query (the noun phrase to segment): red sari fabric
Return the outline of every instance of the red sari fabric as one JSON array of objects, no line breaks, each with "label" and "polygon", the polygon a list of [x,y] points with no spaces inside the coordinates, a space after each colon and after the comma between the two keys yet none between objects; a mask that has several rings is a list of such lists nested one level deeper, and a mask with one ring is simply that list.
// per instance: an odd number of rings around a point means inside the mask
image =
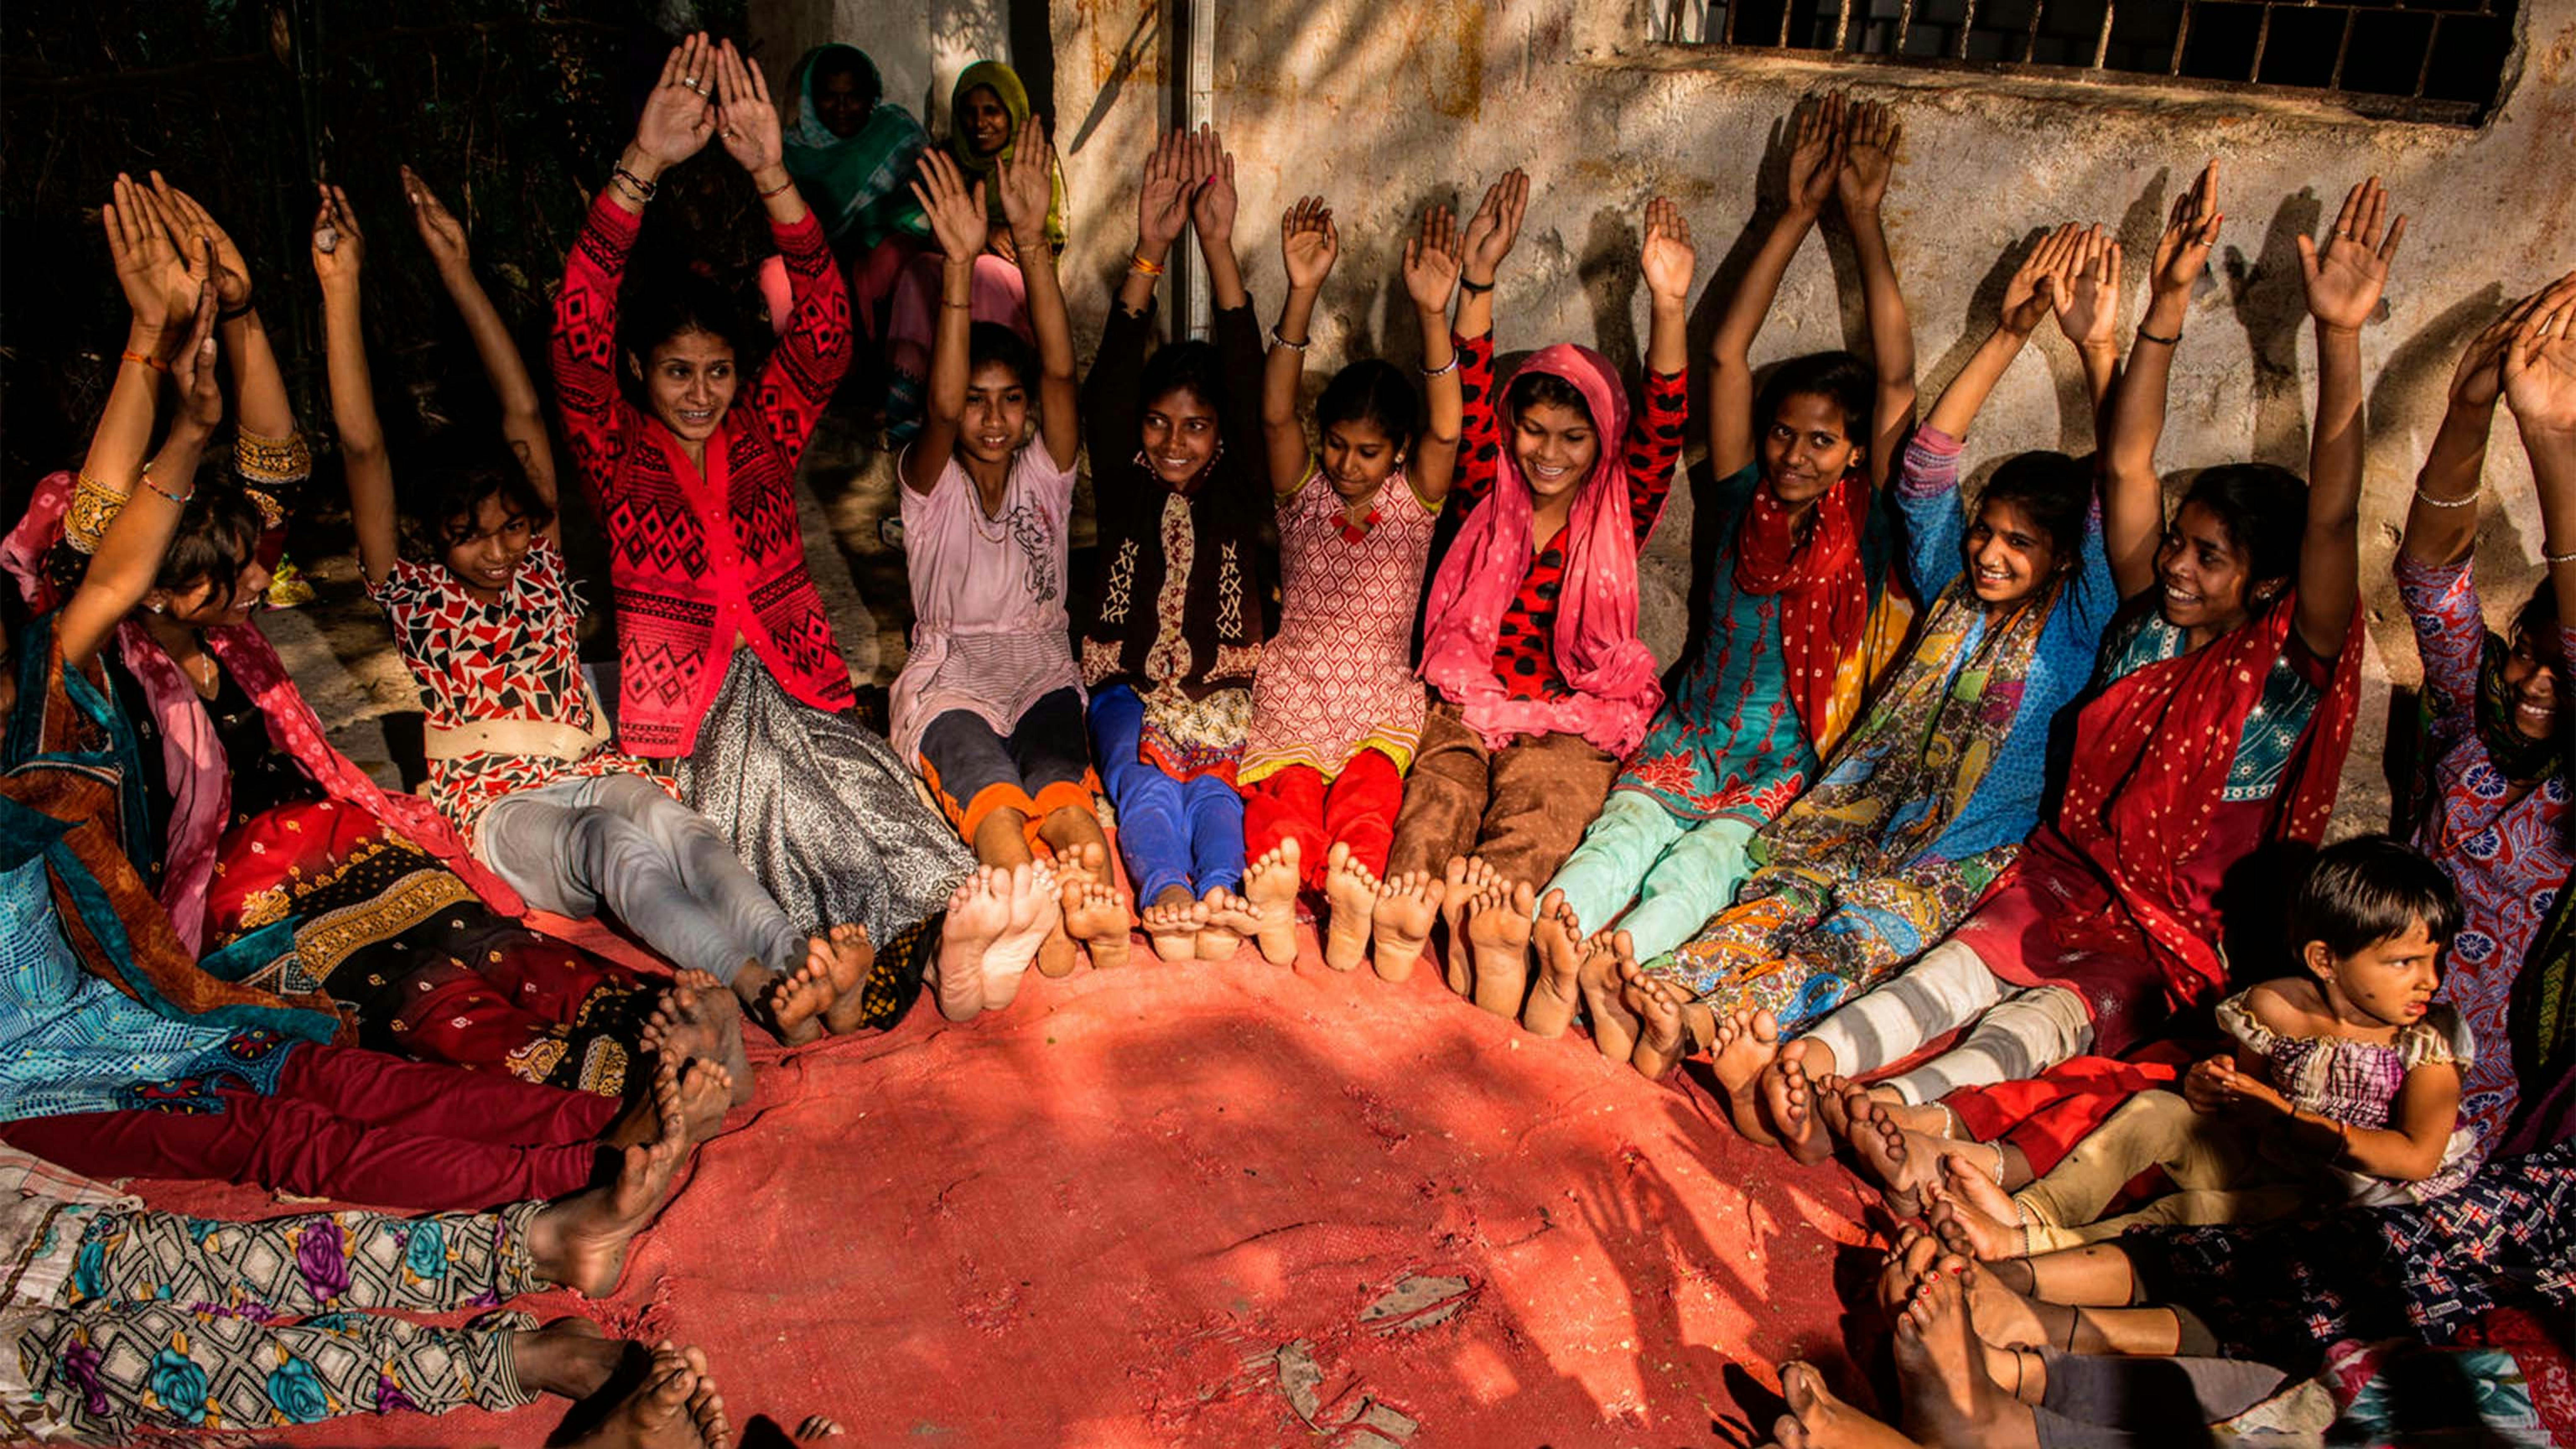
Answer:
[{"label": "red sari fabric", "polygon": [[1944,1100],[1966,1135],[1983,1142],[2009,1142],[2023,1153],[2035,1175],[2044,1175],[2135,1093],[2156,1088],[2174,1089],[2194,1056],[2186,1045],[2169,1041],[2150,1044],[2126,1060],[2097,1056],[2077,1057],[2053,1066],[2038,1077],[1955,1092]]},{"label": "red sari fabric", "polygon": [[1869,615],[1868,582],[1859,547],[1871,496],[1867,478],[1848,473],[1815,502],[1813,532],[1802,541],[1793,515],[1765,487],[1757,485],[1736,537],[1735,582],[1740,593],[1756,596],[1779,595],[1783,665],[1799,714],[1819,740],[1831,737],[1824,724],[1834,718],[1835,691],[1842,660],[1860,646]]}]

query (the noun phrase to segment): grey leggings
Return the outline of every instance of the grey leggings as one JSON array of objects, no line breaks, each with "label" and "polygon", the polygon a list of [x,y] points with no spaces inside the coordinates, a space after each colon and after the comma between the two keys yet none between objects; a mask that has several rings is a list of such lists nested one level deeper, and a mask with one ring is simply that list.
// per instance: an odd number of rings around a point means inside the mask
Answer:
[{"label": "grey leggings", "polygon": [[2047,1377],[2042,1403],[2032,1410],[2040,1449],[2123,1449],[2208,1443],[2207,1426],[2239,1415],[2278,1391],[2286,1376],[2267,1365],[2231,1359],[2199,1357],[2135,1357],[2068,1354],[2042,1348]]},{"label": "grey leggings", "polygon": [[790,970],[805,954],[808,942],[710,823],[644,778],[623,774],[565,781],[509,795],[488,807],[477,822],[476,843],[480,857],[535,908],[574,917],[596,916],[604,907],[649,946],[682,969],[702,969],[729,983],[748,959],[774,970]]},{"label": "grey leggings", "polygon": [[1967,945],[1945,940],[1888,982],[1835,1010],[1806,1035],[1832,1050],[1838,1073],[1863,1077],[1905,1057],[1945,1032],[1971,1025],[1965,1036],[1950,1050],[1887,1082],[1907,1103],[1931,1103],[1957,1089],[2028,1078],[2087,1049],[2093,1036],[2082,1001],[2073,992],[2059,987],[2008,988]]}]

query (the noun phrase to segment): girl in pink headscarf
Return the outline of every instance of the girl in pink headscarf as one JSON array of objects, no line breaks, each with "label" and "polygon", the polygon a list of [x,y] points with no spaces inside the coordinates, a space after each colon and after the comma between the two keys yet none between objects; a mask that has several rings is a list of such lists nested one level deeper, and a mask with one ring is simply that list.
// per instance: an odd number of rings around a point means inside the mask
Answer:
[{"label": "girl in pink headscarf", "polygon": [[1623,382],[1599,353],[1566,343],[1542,349],[1521,366],[1496,407],[1491,334],[1493,275],[1514,241],[1527,205],[1528,179],[1515,170],[1494,187],[1468,227],[1455,339],[1466,413],[1455,490],[1471,504],[1462,529],[1439,568],[1426,606],[1421,674],[1432,690],[1374,922],[1376,969],[1392,980],[1408,975],[1426,943],[1436,909],[1449,921],[1449,984],[1487,1008],[1512,1017],[1522,1010],[1534,882],[1546,880],[1572,851],[1662,697],[1654,658],[1637,635],[1636,556],[1661,515],[1687,424],[1685,301],[1695,264],[1687,225],[1672,203],[1657,197],[1647,207],[1640,266],[1652,306],[1644,409],[1632,421]]}]

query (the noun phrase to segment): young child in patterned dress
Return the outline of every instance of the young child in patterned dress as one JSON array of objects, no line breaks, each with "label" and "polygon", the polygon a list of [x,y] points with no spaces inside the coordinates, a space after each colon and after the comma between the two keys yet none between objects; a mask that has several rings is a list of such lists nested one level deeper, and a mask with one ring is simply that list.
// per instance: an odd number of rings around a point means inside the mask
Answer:
[{"label": "young child in patterned dress", "polygon": [[[1080,429],[1071,330],[1045,231],[1053,149],[1032,121],[992,180],[1019,236],[1018,265],[1025,276],[1037,352],[1006,327],[971,320],[972,271],[987,237],[984,182],[970,193],[954,160],[927,152],[914,188],[947,257],[922,430],[900,456],[901,502],[915,619],[910,655],[892,690],[892,737],[898,753],[915,762],[946,814],[986,867],[1008,872],[1049,854],[1057,892],[1043,908],[1060,916],[1042,942],[1032,942],[1041,972],[1058,977],[1073,968],[1076,937],[1104,967],[1126,959],[1131,920],[1107,870],[1106,842],[1093,805],[1097,785],[1084,744],[1084,691],[1070,648],[1066,596],[1069,522]],[[959,1020],[1011,1003],[1030,956],[997,947],[984,955],[982,971],[941,974],[942,1012]]]},{"label": "young child in patterned dress", "polygon": [[1281,535],[1282,617],[1254,683],[1252,727],[1237,777],[1245,800],[1247,870],[1243,889],[1259,923],[1255,937],[1264,957],[1283,965],[1294,957],[1294,906],[1301,886],[1325,896],[1324,958],[1336,969],[1354,969],[1365,951],[1380,875],[1386,868],[1405,770],[1420,734],[1425,696],[1408,657],[1414,607],[1436,520],[1455,467],[1464,406],[1446,313],[1459,271],[1459,233],[1447,208],[1431,208],[1405,251],[1405,278],[1422,330],[1430,415],[1420,423],[1414,386],[1383,359],[1361,359],[1336,373],[1315,407],[1321,452],[1310,452],[1297,404],[1313,308],[1338,255],[1338,230],[1320,197],[1300,200],[1283,221],[1282,250],[1290,288],[1266,363],[1262,406]]},{"label": "young child in patterned dress", "polygon": [[342,192],[325,187],[312,258],[323,287],[332,402],[368,595],[388,612],[399,653],[418,681],[427,712],[428,798],[470,842],[475,854],[535,908],[578,918],[607,911],[678,968],[687,987],[663,1017],[666,1050],[722,1052],[747,1097],[750,1071],[740,1054],[736,1000],[759,1009],[774,1032],[810,1037],[825,1006],[835,954],[865,945],[848,931],[811,937],[799,932],[708,822],[681,804],[644,761],[614,749],[606,717],[579,666],[575,599],[558,542],[552,458],[533,408],[536,394],[513,344],[464,263],[463,234],[415,177],[405,177],[416,216],[444,264],[452,254],[466,313],[503,406],[518,465],[427,468],[408,510],[427,538],[427,560],[401,554],[395,490],[358,319],[364,238]]}]

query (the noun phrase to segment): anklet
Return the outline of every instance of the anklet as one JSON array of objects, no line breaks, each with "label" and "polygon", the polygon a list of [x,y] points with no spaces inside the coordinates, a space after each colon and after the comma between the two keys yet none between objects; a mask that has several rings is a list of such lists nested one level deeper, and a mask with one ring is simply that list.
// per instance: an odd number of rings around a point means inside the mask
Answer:
[{"label": "anklet", "polygon": [[2481,501],[2481,492],[2473,492],[2467,496],[2456,498],[2438,497],[2428,492],[2419,484],[2414,489],[2414,497],[2427,505],[2439,508],[2450,508],[2473,507]]}]

